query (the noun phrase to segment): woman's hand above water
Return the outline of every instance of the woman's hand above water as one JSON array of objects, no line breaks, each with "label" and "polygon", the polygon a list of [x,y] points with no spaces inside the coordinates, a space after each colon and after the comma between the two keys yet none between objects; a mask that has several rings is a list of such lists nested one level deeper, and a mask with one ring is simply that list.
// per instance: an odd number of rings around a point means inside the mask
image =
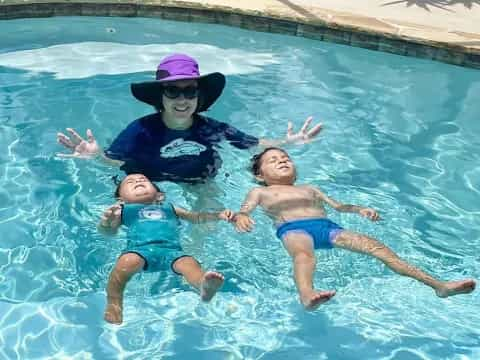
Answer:
[{"label": "woman's hand above water", "polygon": [[321,123],[318,124],[309,129],[309,127],[313,119],[310,115],[305,121],[299,132],[295,133],[293,130],[293,125],[292,121],[288,122],[287,130],[287,134],[285,140],[286,143],[304,143],[309,142],[313,139],[318,135],[322,129],[323,124]]},{"label": "woman's hand above water", "polygon": [[275,147],[284,145],[289,144],[302,144],[307,143],[313,140],[318,134],[322,129],[323,124],[321,123],[318,124],[309,129],[311,123],[314,117],[308,117],[299,131],[295,133],[293,129],[293,123],[288,121],[287,132],[285,138],[281,139],[259,139],[259,145],[265,147]]},{"label": "woman's hand above water", "polygon": [[57,141],[66,148],[72,151],[70,154],[62,153],[56,154],[61,157],[68,157],[83,158],[88,159],[93,158],[101,154],[101,150],[95,139],[91,130],[89,129],[86,130],[87,139],[82,138],[75,130],[71,128],[66,129],[70,136],[70,137],[62,133],[57,133]]}]

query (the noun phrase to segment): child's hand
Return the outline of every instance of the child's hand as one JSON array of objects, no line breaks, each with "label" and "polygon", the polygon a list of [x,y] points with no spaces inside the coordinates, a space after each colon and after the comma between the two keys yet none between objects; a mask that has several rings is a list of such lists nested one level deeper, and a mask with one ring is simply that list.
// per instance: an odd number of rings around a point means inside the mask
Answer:
[{"label": "child's hand", "polygon": [[229,209],[225,209],[218,214],[218,218],[222,220],[228,221],[229,222],[233,221],[235,217],[235,213],[233,211]]},{"label": "child's hand", "polygon": [[380,217],[378,213],[374,209],[370,208],[361,208],[359,212],[360,215],[369,219],[372,221],[376,221],[380,220]]},{"label": "child's hand", "polygon": [[236,230],[239,232],[249,232],[253,229],[253,225],[255,224],[254,220],[252,219],[247,215],[245,214],[239,213],[235,215],[235,220],[234,218]]},{"label": "child's hand", "polygon": [[121,204],[118,203],[108,208],[103,214],[100,221],[100,226],[107,229],[117,229],[121,224]]}]

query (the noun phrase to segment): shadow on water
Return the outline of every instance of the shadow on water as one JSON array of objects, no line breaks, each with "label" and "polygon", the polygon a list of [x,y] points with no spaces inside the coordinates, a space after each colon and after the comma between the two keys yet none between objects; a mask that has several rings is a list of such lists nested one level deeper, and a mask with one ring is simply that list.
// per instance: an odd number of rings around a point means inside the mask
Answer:
[{"label": "shadow on water", "polygon": [[[436,105],[443,110],[433,122],[423,121],[422,126],[416,133],[410,135],[407,140],[403,140],[393,134],[382,131],[375,126],[375,119],[369,106],[382,100],[365,98],[349,105],[351,113],[357,109],[364,110],[365,115],[361,119],[368,133],[377,135],[369,137],[370,144],[367,150],[378,165],[375,169],[368,170],[360,169],[354,169],[343,171],[335,175],[335,184],[349,189],[353,185],[359,188],[368,189],[380,189],[384,182],[394,185],[399,191],[395,195],[399,203],[415,212],[414,228],[422,232],[422,239],[437,248],[442,248],[430,234],[435,233],[441,233],[451,238],[458,237],[453,227],[449,227],[445,222],[445,218],[437,214],[416,198],[424,193],[422,186],[411,181],[411,174],[429,179],[435,176],[435,171],[426,167],[421,167],[419,160],[424,159],[437,159],[443,155],[442,150],[437,148],[438,140],[447,136],[458,134],[461,129],[455,121],[462,112],[462,103],[455,99],[466,99],[474,83],[467,81],[460,85],[453,72],[446,71],[441,75],[445,76],[447,93]],[[336,56],[329,56],[324,58],[329,67],[337,69],[339,73],[348,74],[354,72],[345,61],[341,63]],[[404,110],[401,106],[397,106],[390,98],[387,105],[393,109],[392,114],[401,114]],[[340,78],[333,78],[331,87],[340,89],[345,86]],[[456,254],[453,248],[443,250],[452,254]],[[358,87],[370,85],[359,83]],[[383,66],[377,63],[370,66]]]},{"label": "shadow on water", "polygon": [[[368,189],[380,188],[385,181],[395,185],[400,190],[396,196],[398,201],[415,214],[413,227],[421,232],[422,236],[421,240],[446,253],[461,255],[461,252],[457,252],[454,248],[444,248],[432,237],[431,233],[442,233],[445,237],[456,238],[455,230],[445,225],[445,218],[434,213],[420,201],[417,201],[417,197],[424,193],[424,189],[420,186],[412,183],[408,178],[411,174],[424,174],[429,177],[428,169],[422,169],[415,165],[415,160],[422,158],[434,158],[438,155],[438,151],[432,149],[432,144],[439,136],[457,132],[457,128],[454,124],[440,123],[439,119],[439,123],[428,127],[411,137],[410,141],[403,143],[388,134],[383,134],[381,140],[372,138],[372,146],[369,152],[381,166],[373,170],[353,170],[347,171],[335,177],[335,182],[339,185],[347,187],[354,183],[357,187]],[[415,148],[415,152],[408,150]],[[428,249],[422,249],[425,253]]]},{"label": "shadow on water", "polygon": [[[303,347],[297,346],[293,349],[286,346],[280,351],[265,355],[262,359],[291,359],[292,349],[298,357],[300,356],[304,359],[339,359],[346,360],[369,359],[377,359],[391,355],[396,359],[415,359],[420,358],[416,350],[426,343],[432,344],[430,351],[446,357],[459,354],[459,348],[464,348],[463,354],[470,355],[469,344],[455,344],[450,341],[437,340],[433,343],[431,338],[418,336],[414,337],[404,336],[394,341],[382,343],[382,347],[378,347],[378,340],[377,336],[366,337],[355,329],[347,326],[335,326],[326,315],[320,314],[321,310],[311,313],[302,311],[297,314],[297,318],[302,327],[296,331],[289,333],[288,338],[301,339]],[[322,349],[313,354],[311,348],[317,348]],[[399,342],[404,346],[399,351]]]},{"label": "shadow on water", "polygon": [[[425,344],[430,344],[429,352],[445,358],[451,356],[462,354],[468,357],[471,353],[470,348],[471,344],[463,342],[453,342],[449,340],[435,340],[422,336],[403,336],[392,341],[385,341],[379,348],[377,336],[364,336],[355,327],[341,326],[335,326],[328,317],[319,310],[312,313],[306,312],[299,308],[295,315],[297,323],[303,325],[294,331],[285,330],[283,334],[277,334],[280,342],[275,350],[268,351],[252,344],[239,344],[226,337],[221,341],[217,340],[224,345],[216,349],[208,348],[202,349],[202,345],[194,347],[174,347],[174,354],[166,359],[188,358],[203,359],[246,359],[285,360],[292,358],[292,352],[297,358],[308,359],[340,359],[345,360],[368,359],[376,359],[391,356],[396,359],[420,359],[418,350]],[[177,324],[176,332],[184,337],[197,340],[198,345],[209,341],[209,333],[212,329],[185,324]],[[214,336],[221,337],[221,331],[215,331]],[[399,343],[403,345],[400,349]],[[259,333],[259,337],[264,335]]]}]

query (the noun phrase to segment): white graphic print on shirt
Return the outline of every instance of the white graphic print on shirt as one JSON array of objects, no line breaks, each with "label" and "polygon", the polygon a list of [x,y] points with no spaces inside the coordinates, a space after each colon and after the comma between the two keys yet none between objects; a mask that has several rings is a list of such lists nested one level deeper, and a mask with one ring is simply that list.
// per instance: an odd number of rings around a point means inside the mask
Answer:
[{"label": "white graphic print on shirt", "polygon": [[161,157],[166,158],[170,158],[187,155],[194,155],[198,156],[199,154],[207,149],[204,145],[198,143],[193,141],[186,141],[182,138],[178,138],[168,144],[164,146],[160,149],[160,153]]}]

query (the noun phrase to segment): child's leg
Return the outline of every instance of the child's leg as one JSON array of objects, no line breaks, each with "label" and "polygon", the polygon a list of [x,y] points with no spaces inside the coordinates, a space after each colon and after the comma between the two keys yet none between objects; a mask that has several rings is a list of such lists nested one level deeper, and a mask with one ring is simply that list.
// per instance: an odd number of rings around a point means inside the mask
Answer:
[{"label": "child's leg", "polygon": [[144,259],[135,253],[127,253],[120,256],[120,257],[110,275],[107,287],[107,304],[104,315],[105,320],[111,323],[121,324],[123,319],[122,315],[123,307],[123,294],[126,284],[134,274],[142,270],[145,264]]},{"label": "child's leg", "polygon": [[310,310],[314,310],[321,304],[329,300],[335,295],[335,291],[317,291],[313,289],[313,273],[315,269],[315,265],[316,261],[314,253],[313,242],[310,236],[304,233],[298,232],[289,232],[283,238],[283,243],[286,249],[292,258],[295,282],[302,302],[306,309]]},{"label": "child's leg", "polygon": [[400,259],[395,253],[386,246],[375,239],[368,237],[364,235],[348,231],[342,231],[335,239],[334,246],[370,255],[377,258],[394,271],[401,275],[413,278],[433,288],[436,292],[437,296],[442,297],[447,297],[453,295],[464,293],[468,293],[474,290],[475,286],[475,281],[470,279],[466,280],[446,282],[440,281],[436,279],[417,268]]},{"label": "child's leg", "polygon": [[211,271],[204,272],[199,263],[191,256],[184,256],[177,259],[173,264],[174,271],[183,276],[184,276],[187,282],[194,287],[199,290],[202,301],[210,301],[223,284],[224,278],[222,274]]}]

